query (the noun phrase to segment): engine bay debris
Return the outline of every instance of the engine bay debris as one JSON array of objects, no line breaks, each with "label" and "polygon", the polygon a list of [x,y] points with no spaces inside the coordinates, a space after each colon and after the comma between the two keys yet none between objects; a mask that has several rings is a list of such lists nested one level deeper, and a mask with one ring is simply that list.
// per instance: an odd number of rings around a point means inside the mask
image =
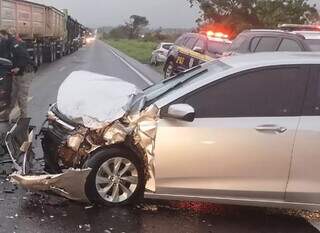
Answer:
[{"label": "engine bay debris", "polygon": [[[24,163],[20,164],[21,168],[11,176],[12,181],[16,184],[33,191],[50,191],[72,200],[81,201],[88,201],[85,191],[86,180],[91,170],[86,168],[86,163],[97,150],[112,146],[128,146],[132,148],[143,158],[146,181],[145,190],[155,192],[155,158],[154,151],[159,111],[156,105],[144,107],[145,101],[143,92],[131,84],[118,79],[88,72],[79,71],[71,74],[60,87],[57,104],[50,107],[47,119],[47,125],[41,129],[42,143],[46,165],[52,169],[49,175],[36,175],[21,173],[24,169]],[[87,90],[86,95],[80,94]],[[11,139],[16,137],[11,134]]]}]

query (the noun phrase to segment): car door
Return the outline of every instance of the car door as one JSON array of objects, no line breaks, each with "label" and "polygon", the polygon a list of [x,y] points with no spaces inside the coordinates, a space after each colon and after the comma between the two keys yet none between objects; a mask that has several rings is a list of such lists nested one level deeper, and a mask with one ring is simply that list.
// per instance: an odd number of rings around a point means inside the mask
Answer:
[{"label": "car door", "polygon": [[320,119],[320,66],[318,65],[312,67],[312,79],[310,82],[304,107],[304,111],[299,125],[299,129],[297,133],[295,145],[293,153],[292,165],[286,195],[286,200],[291,202],[320,203],[320,174],[319,170],[320,164]]},{"label": "car door", "polygon": [[306,71],[304,67],[298,66],[289,66],[287,67],[272,67],[245,72],[215,82],[183,97],[173,103],[186,103],[194,107],[196,112],[196,119],[191,123],[176,120],[160,119],[156,143],[157,173],[157,193],[193,196],[205,196],[247,198],[284,199],[295,135],[298,125],[308,77],[304,75]]},{"label": "car door", "polygon": [[190,35],[189,37],[184,44],[184,46],[178,48],[178,55],[176,61],[176,63],[178,70],[184,70],[189,69],[191,61],[191,52],[197,40],[197,37],[194,35]]}]

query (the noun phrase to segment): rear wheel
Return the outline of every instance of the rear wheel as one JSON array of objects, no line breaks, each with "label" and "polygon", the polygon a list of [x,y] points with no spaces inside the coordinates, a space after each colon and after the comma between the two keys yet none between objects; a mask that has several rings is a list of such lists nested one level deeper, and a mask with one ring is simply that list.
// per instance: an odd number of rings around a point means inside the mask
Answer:
[{"label": "rear wheel", "polygon": [[144,170],[141,163],[138,158],[138,156],[129,151],[120,149],[109,149],[97,152],[87,163],[87,167],[92,169],[86,181],[86,195],[91,202],[112,206],[130,204],[136,202],[141,197],[144,192],[144,188],[145,184],[144,179]]},{"label": "rear wheel", "polygon": [[164,71],[164,75],[165,79],[172,77],[174,73],[174,63],[171,59],[170,62],[169,60],[165,66]]}]

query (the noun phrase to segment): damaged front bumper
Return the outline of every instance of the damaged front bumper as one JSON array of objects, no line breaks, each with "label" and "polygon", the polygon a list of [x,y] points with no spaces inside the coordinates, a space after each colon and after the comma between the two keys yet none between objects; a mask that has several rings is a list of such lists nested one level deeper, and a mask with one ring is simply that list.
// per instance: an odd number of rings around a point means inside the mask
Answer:
[{"label": "damaged front bumper", "polygon": [[[45,165],[45,170],[49,171],[50,175],[32,175],[32,169],[33,158],[32,145],[33,131],[28,129],[30,120],[20,120],[7,135],[6,143],[15,167],[17,171],[11,175],[12,182],[24,188],[34,191],[51,191],[66,198],[78,201],[88,201],[85,191],[85,186],[87,178],[90,173],[91,169],[86,167],[86,162],[94,155],[95,151],[111,146],[123,146],[127,144],[141,153],[144,162],[146,177],[146,183],[145,190],[155,192],[155,166],[154,151],[159,109],[155,106],[150,106],[139,113],[129,114],[120,119],[115,121],[100,128],[92,130],[83,126],[77,126],[69,124],[63,120],[51,109],[48,116],[48,126],[42,129],[42,145],[44,153]],[[23,135],[23,137],[19,139],[19,135]]]}]

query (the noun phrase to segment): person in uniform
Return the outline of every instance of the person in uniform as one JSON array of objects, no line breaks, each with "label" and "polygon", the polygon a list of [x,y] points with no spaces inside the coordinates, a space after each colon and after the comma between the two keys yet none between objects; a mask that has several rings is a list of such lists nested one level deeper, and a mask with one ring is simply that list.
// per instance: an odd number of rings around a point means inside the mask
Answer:
[{"label": "person in uniform", "polygon": [[[5,30],[0,30],[0,57],[1,61],[0,74],[1,72],[0,79],[0,98],[1,96],[0,103],[0,155],[5,155],[5,145],[4,141],[6,134],[9,129],[9,115],[11,111],[11,102],[12,78],[10,74],[12,66],[10,66],[10,62],[12,59],[12,53],[10,48],[9,39],[9,33]],[[3,66],[3,64],[8,64],[8,66]]]},{"label": "person in uniform", "polygon": [[[13,70],[12,68],[13,76],[12,85],[11,106],[11,110],[10,121],[14,121],[20,118],[24,118],[28,117],[27,107],[30,87],[32,81],[34,77],[35,70],[35,66],[33,60],[31,60],[25,43],[18,35],[14,37],[11,31],[8,35],[8,43],[12,54]],[[15,115],[13,110],[17,107],[20,111],[20,115]]]},{"label": "person in uniform", "polygon": [[[4,58],[8,59],[12,61],[11,78],[12,78],[11,82],[12,84],[10,90],[11,92],[10,97],[10,102],[8,107],[2,114],[0,113],[0,128],[0,145],[3,145],[3,140],[5,135],[9,128],[9,123],[15,121],[19,118],[25,118],[28,116],[27,109],[29,90],[32,80],[34,76],[35,69],[34,62],[31,60],[25,44],[22,40],[18,39],[12,34],[5,30],[0,30],[0,58]],[[16,107],[20,110],[20,114],[15,114],[15,111],[13,111]]]}]

